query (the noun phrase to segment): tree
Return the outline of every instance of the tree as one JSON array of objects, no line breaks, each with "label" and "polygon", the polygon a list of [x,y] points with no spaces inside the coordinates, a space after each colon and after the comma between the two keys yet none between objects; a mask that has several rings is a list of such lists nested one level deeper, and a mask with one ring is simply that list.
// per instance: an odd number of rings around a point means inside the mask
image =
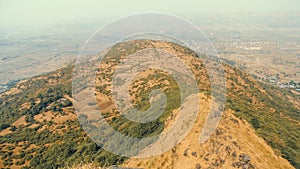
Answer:
[{"label": "tree", "polygon": [[0,131],[1,131],[9,127],[10,127],[10,125],[5,123],[4,123],[0,125]]},{"label": "tree", "polygon": [[251,120],[251,122],[252,126],[256,129],[260,128],[260,124],[259,120],[255,117],[254,116]]},{"label": "tree", "polygon": [[12,126],[10,130],[14,132],[15,130],[16,132],[17,128],[16,126]]},{"label": "tree", "polygon": [[25,117],[25,121],[26,123],[30,123],[34,122],[34,116],[31,114],[27,114]]}]

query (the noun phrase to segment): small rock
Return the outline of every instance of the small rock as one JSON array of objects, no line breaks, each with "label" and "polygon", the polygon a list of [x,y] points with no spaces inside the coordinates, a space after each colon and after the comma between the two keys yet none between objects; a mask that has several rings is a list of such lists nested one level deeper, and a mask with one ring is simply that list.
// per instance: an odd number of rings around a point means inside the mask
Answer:
[{"label": "small rock", "polygon": [[234,119],[235,118],[230,117],[230,119],[233,123],[238,124],[239,123],[238,120]]},{"label": "small rock", "polygon": [[241,158],[239,158],[241,162],[242,161],[246,163],[246,164],[250,162],[251,161],[251,157],[249,155],[245,154],[241,154],[239,157]]},{"label": "small rock", "polygon": [[242,161],[241,162],[240,161],[241,165],[246,165],[246,162]]},{"label": "small rock", "polygon": [[206,156],[210,156],[211,152],[210,154],[209,152],[204,155]]},{"label": "small rock", "polygon": [[237,155],[236,151],[235,150],[232,154],[232,158],[233,156],[235,158]]},{"label": "small rock", "polygon": [[232,141],[232,144],[236,146],[238,146],[236,141]]},{"label": "small rock", "polygon": [[249,169],[249,165],[247,164],[246,164],[242,166],[242,169]]},{"label": "small rock", "polygon": [[185,156],[188,156],[188,152],[189,148],[188,148],[186,149],[185,150],[183,155]]},{"label": "small rock", "polygon": [[192,152],[191,155],[197,157],[197,153],[196,152]]},{"label": "small rock", "polygon": [[212,164],[211,162],[212,166],[217,167],[219,166],[219,163],[216,159]]},{"label": "small rock", "polygon": [[255,169],[255,166],[253,164],[249,163],[248,166],[249,164],[249,169]]},{"label": "small rock", "polygon": [[236,168],[240,168],[241,167],[241,163],[239,162],[236,162],[232,163],[232,166]]},{"label": "small rock", "polygon": [[216,131],[216,135],[220,135],[224,133],[223,132],[221,129],[217,129]]},{"label": "small rock", "polygon": [[229,157],[231,153],[231,149],[230,146],[226,146],[225,151],[226,152]]},{"label": "small rock", "polygon": [[197,169],[201,169],[201,165],[198,163],[197,163],[195,168]]},{"label": "small rock", "polygon": [[240,150],[241,150],[241,147],[236,143],[238,142],[234,141],[231,143]]}]

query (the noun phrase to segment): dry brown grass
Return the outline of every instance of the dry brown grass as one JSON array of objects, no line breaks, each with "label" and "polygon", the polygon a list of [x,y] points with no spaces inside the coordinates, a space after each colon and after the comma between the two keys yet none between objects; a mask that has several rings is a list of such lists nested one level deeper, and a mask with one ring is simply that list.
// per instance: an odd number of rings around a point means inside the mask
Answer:
[{"label": "dry brown grass", "polygon": [[[235,162],[237,162],[240,154],[245,153],[251,157],[251,164],[258,168],[290,169],[294,168],[288,163],[288,161],[277,155],[273,150],[263,139],[259,137],[248,123],[233,116],[233,112],[229,110],[224,114],[222,119],[218,128],[218,134],[214,133],[209,140],[202,144],[198,142],[200,131],[204,123],[206,112],[210,107],[207,105],[203,105],[202,109],[195,125],[195,126],[187,137],[175,147],[175,154],[171,150],[161,155],[156,156],[144,159],[130,159],[124,163],[123,167],[139,167],[147,169],[158,168],[176,168],[194,169],[197,163],[200,163],[202,167],[206,168],[212,165],[216,159],[221,159],[225,160],[223,165],[217,167],[222,168],[228,168],[226,169],[235,168],[231,165]],[[233,151],[237,153],[237,157],[232,156]],[[191,155],[192,152],[197,152],[196,156]],[[183,155],[187,149],[188,151],[187,156]]]},{"label": "dry brown grass", "polygon": [[66,169],[109,169],[107,168],[103,168],[95,165],[95,164],[90,163],[88,164],[80,164],[75,166],[63,168]]}]

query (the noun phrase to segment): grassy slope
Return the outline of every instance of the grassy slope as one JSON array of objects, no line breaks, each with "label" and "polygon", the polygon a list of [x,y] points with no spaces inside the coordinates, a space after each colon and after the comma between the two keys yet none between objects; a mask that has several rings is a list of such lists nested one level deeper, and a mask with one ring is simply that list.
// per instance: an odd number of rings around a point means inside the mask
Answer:
[{"label": "grassy slope", "polygon": [[234,110],[236,116],[247,120],[255,128],[257,133],[272,147],[281,155],[297,168],[300,168],[300,127],[299,123],[300,119],[300,110],[290,102],[287,96],[291,96],[297,99],[297,97],[291,93],[276,87],[254,81],[252,78],[235,69],[231,69],[227,68],[227,72],[228,80],[227,79],[228,90],[227,107]]}]

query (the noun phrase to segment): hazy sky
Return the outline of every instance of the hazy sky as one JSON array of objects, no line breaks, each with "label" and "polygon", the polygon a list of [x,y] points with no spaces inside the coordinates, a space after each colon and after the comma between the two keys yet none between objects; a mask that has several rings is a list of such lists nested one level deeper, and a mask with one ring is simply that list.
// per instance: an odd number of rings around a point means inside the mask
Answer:
[{"label": "hazy sky", "polygon": [[92,18],[115,17],[119,17],[144,12],[161,12],[165,13],[185,15],[201,13],[203,14],[237,13],[241,12],[246,13],[248,12],[253,13],[260,12],[258,13],[274,11],[300,11],[300,0],[0,0],[0,26],[21,25],[56,23],[67,21],[81,20],[85,18]]}]

